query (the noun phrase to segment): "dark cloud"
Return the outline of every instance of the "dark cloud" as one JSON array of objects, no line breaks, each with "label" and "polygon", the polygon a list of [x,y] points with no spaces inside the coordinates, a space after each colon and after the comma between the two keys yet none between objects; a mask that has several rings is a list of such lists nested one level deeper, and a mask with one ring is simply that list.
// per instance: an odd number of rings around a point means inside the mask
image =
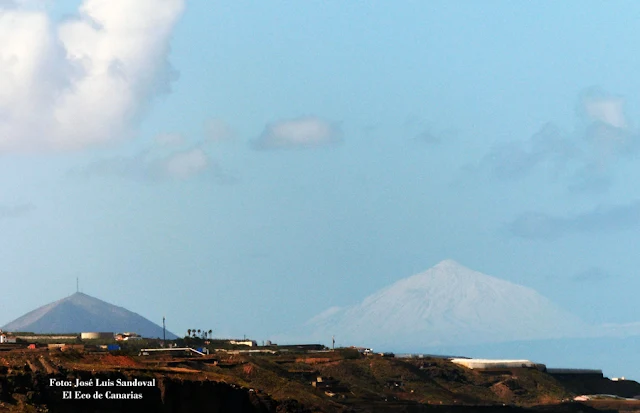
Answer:
[{"label": "dark cloud", "polygon": [[424,143],[428,145],[438,145],[447,143],[456,140],[458,132],[453,129],[447,129],[435,131],[431,128],[423,130],[415,135],[415,140]]},{"label": "dark cloud", "polygon": [[492,177],[500,179],[514,179],[522,177],[530,173],[537,168],[543,166],[549,166],[558,171],[566,168],[569,162],[580,157],[580,149],[572,141],[564,136],[556,125],[548,123],[528,139],[524,141],[514,141],[494,146],[484,157],[476,168],[471,169],[488,172]]},{"label": "dark cloud", "polygon": [[636,201],[626,205],[610,206],[600,206],[588,212],[571,216],[561,217],[540,213],[527,213],[523,214],[508,225],[509,232],[518,237],[532,239],[551,239],[575,233],[594,233],[621,230],[637,227],[640,223],[640,202]]},{"label": "dark cloud", "polygon": [[418,116],[409,116],[398,130],[398,134],[411,137],[414,140],[429,145],[439,145],[456,139],[457,135],[457,130],[449,128],[450,129],[440,129],[430,122]]}]

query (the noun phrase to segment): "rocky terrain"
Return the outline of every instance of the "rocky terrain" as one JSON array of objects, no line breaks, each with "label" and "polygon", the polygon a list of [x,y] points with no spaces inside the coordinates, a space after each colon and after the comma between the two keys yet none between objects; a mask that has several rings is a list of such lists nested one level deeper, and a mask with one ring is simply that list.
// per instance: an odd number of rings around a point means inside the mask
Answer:
[{"label": "rocky terrain", "polygon": [[[596,377],[585,379],[554,377],[540,370],[523,368],[484,372],[463,368],[446,360],[437,358],[405,359],[377,356],[363,356],[353,350],[346,350],[312,353],[248,355],[221,352],[203,357],[177,356],[131,356],[116,354],[38,349],[34,350],[20,349],[0,353],[0,412],[136,412],[141,411],[172,412],[397,412],[563,412],[640,411],[640,401],[609,398],[579,402],[573,401],[575,395],[605,393],[628,397],[640,394],[640,385],[632,381],[616,382]],[[99,387],[99,383],[115,383],[119,380],[155,381],[153,386]],[[83,394],[102,394],[101,398],[64,400],[64,391],[79,391]],[[78,380],[94,385],[85,387],[59,386],[51,383]],[[135,395],[136,399],[110,399],[114,393]]]}]

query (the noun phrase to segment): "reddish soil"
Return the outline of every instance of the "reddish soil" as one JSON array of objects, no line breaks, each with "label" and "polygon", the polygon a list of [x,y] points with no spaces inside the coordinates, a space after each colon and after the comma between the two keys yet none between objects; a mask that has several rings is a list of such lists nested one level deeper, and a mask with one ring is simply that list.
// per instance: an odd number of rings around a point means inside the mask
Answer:
[{"label": "reddish soil", "polygon": [[142,364],[134,360],[130,357],[126,356],[118,355],[107,354],[100,357],[99,362],[104,365],[108,366],[131,367],[138,367],[142,366]]}]

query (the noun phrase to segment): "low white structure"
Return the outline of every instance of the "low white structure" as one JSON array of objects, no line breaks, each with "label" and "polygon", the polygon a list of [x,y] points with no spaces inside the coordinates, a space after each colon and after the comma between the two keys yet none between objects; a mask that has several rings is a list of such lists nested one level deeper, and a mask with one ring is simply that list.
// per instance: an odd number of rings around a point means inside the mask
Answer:
[{"label": "low white structure", "polygon": [[539,370],[544,370],[547,368],[543,364],[535,363],[528,360],[503,360],[481,359],[474,359],[454,358],[450,360],[452,362],[470,369],[483,369],[487,370],[492,369],[527,368],[535,368]]},{"label": "low white structure", "polygon": [[114,337],[114,333],[112,332],[81,332],[81,334],[80,338],[83,340],[87,340],[106,339],[113,339]]},{"label": "low white structure", "polygon": [[251,347],[255,347],[257,346],[257,342],[254,340],[230,340],[229,343],[233,345],[243,345]]},{"label": "low white structure", "polygon": [[131,332],[123,332],[125,333],[121,333],[115,334],[115,340],[120,341],[136,340],[140,340],[143,339],[139,334]]},{"label": "low white structure", "polygon": [[190,352],[199,355],[204,356],[209,353],[207,348],[206,350],[206,354],[202,352],[192,348],[187,347],[183,348],[175,348],[171,347],[173,348],[165,348],[141,349],[139,353],[140,356],[144,355],[148,355],[155,352],[159,353],[166,352],[172,352],[179,351]]},{"label": "low white structure", "polygon": [[1,334],[0,337],[0,343],[16,343],[16,337],[10,336],[4,335],[6,334]]}]

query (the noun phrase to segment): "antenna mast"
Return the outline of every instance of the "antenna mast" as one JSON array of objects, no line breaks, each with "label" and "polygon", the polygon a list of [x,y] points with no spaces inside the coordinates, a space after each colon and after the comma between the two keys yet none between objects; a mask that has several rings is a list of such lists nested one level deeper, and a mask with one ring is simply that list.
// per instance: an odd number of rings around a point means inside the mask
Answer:
[{"label": "antenna mast", "polygon": [[79,277],[77,277],[76,280],[76,291],[78,294],[79,290]]}]

